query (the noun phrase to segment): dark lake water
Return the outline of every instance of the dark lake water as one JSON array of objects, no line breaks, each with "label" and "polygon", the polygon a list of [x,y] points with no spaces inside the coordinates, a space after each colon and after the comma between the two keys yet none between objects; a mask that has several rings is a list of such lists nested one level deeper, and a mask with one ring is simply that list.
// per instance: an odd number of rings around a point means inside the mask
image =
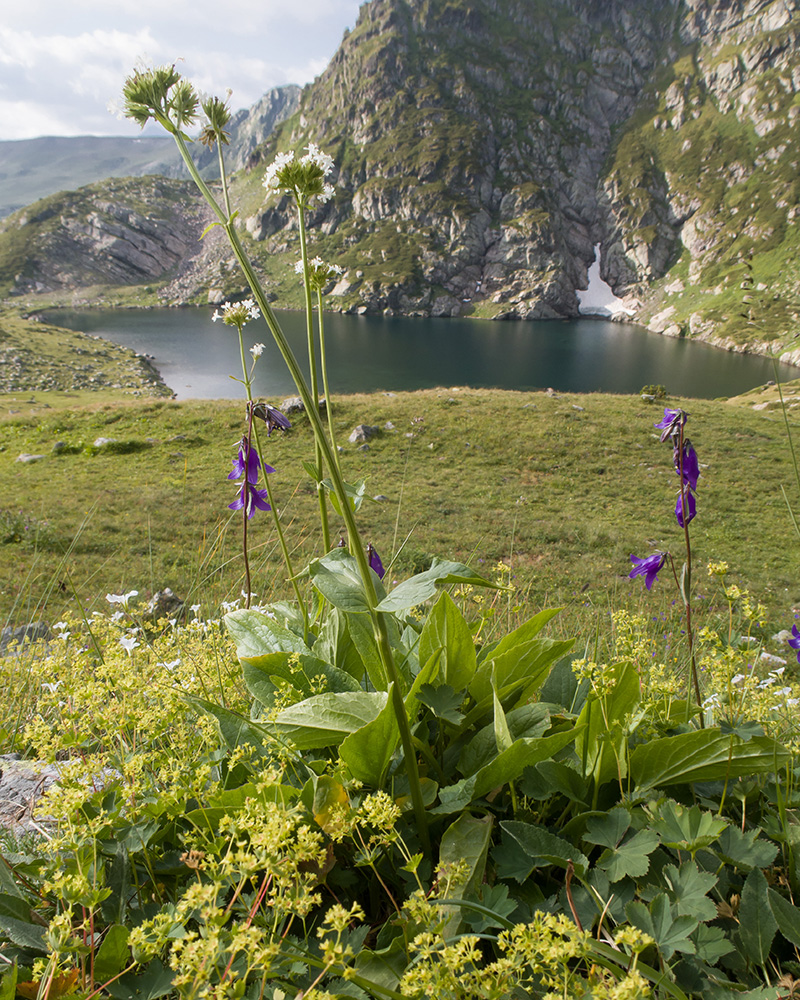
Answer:
[{"label": "dark lake water", "polygon": [[[441,386],[493,387],[518,390],[553,388],[560,391],[634,393],[646,384],[664,384],[670,394],[706,398],[735,395],[775,377],[770,359],[733,354],[698,343],[651,334],[637,326],[587,318],[574,321],[486,321],[466,319],[411,319],[325,314],[325,330],[331,391],[344,393],[380,390],[402,391]],[[242,387],[229,376],[240,376],[238,344],[234,329],[211,321],[212,310],[187,308],[142,310],[55,310],[47,313],[48,320],[69,328],[94,334],[152,356],[164,380],[180,398],[237,398]],[[262,341],[267,346],[255,369],[254,391],[265,397],[293,393],[293,386],[263,319],[245,326],[246,346]],[[300,313],[278,311],[279,320],[299,360],[306,358],[304,315]],[[781,379],[798,377],[798,369],[780,365]]]}]

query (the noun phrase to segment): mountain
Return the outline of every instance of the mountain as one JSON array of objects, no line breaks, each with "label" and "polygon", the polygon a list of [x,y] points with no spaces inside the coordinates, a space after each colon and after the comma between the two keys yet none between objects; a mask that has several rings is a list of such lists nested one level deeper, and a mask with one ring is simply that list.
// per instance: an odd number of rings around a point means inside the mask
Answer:
[{"label": "mountain", "polygon": [[[349,311],[534,318],[576,316],[590,266],[599,252],[601,276],[637,320],[670,335],[699,337],[732,349],[767,349],[771,342],[800,362],[792,342],[800,308],[797,242],[800,79],[798,0],[370,0],[324,73],[301,93],[299,108],[256,147],[233,182],[234,198],[263,276],[276,294],[296,298],[297,231],[290,205],[276,196],[264,205],[263,168],[277,152],[317,142],[337,161],[337,197],[312,214],[313,252],[340,263],[347,272],[328,297],[329,304]],[[164,277],[164,301],[204,301],[237,291],[237,276],[224,249],[213,241]],[[0,279],[6,245],[24,246],[24,226],[10,219],[0,239]],[[24,275],[7,287],[20,293],[33,287]]]},{"label": "mountain", "polygon": [[[106,178],[158,174],[170,177],[189,177],[171,138],[165,135],[136,138],[83,136],[79,137],[45,137],[28,140],[0,141],[0,218],[53,193],[72,190]],[[253,107],[236,112],[230,123],[231,142],[230,157],[234,170],[243,166],[253,149],[267,138],[275,125],[294,112],[298,104],[301,89],[294,85],[270,89]],[[216,155],[202,150],[201,170],[208,175],[216,168]]]}]

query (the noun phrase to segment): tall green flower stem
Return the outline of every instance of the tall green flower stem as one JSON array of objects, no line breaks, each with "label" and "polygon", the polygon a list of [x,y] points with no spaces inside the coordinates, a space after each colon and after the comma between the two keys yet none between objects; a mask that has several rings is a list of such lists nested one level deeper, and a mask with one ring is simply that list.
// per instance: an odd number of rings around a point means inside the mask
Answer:
[{"label": "tall green flower stem", "polygon": [[[285,565],[303,617],[304,629],[304,638],[308,639],[309,625],[307,609],[301,593],[296,575],[293,569],[291,558],[271,488],[269,476],[265,475],[265,484],[272,517]],[[257,425],[253,422],[252,369],[248,370],[243,339],[243,323],[238,321],[237,326],[242,372],[247,401],[248,433],[248,441],[254,438],[256,451],[262,469],[264,463]],[[243,550],[245,566],[246,588],[246,607],[250,607],[252,589],[251,584],[247,540],[248,513],[246,507],[243,511]]]},{"label": "tall green flower stem", "polygon": [[[296,199],[301,253],[301,257],[303,265],[308,354],[312,396],[315,401],[315,409],[319,409],[319,392],[313,322],[313,317],[307,245],[306,222],[305,220],[307,201],[299,194]],[[331,547],[331,540],[325,488],[322,483],[322,454],[318,442],[315,442],[315,464],[318,474],[316,486],[319,506],[324,548],[327,553]],[[326,407],[330,423],[330,399],[326,393]],[[323,379],[327,382],[324,372],[323,364]]]},{"label": "tall green flower stem", "polygon": [[331,450],[335,460],[339,465],[339,457],[333,421],[331,398],[328,381],[322,299],[322,290],[317,286],[318,324],[318,329],[320,348],[320,358],[323,381],[329,435],[331,444]]},{"label": "tall green flower stem", "polygon": [[[216,217],[216,224],[223,228],[259,308],[293,379],[308,416],[322,460],[329,471],[332,484],[347,528],[350,550],[357,563],[374,634],[387,680],[391,685],[394,711],[404,755],[404,761],[418,832],[424,852],[430,856],[431,848],[427,820],[410,726],[405,709],[399,675],[394,661],[384,616],[377,611],[378,601],[372,574],[334,451],[324,431],[319,412],[318,400],[314,399],[235,229],[235,214],[223,211],[199,173],[187,147],[181,127],[190,123],[196,111],[197,98],[190,86],[172,69],[167,68],[136,75],[125,82],[125,95],[128,114],[142,125],[153,117],[174,137],[180,155],[192,179]],[[215,135],[220,140],[225,120],[210,121]],[[169,116],[175,114],[177,125]]]}]

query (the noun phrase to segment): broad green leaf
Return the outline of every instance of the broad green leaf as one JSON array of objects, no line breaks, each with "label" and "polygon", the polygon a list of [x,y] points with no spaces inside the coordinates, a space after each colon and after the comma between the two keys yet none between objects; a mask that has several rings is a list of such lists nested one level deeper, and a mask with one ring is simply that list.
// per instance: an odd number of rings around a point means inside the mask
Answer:
[{"label": "broad green leaf", "polygon": [[443,682],[458,690],[467,688],[476,670],[476,654],[472,634],[461,612],[447,593],[443,592],[428,614],[419,641],[419,658],[422,663],[426,662],[435,651],[441,650],[439,667]]},{"label": "broad green leaf", "polygon": [[611,849],[607,849],[597,862],[597,867],[605,871],[611,884],[626,877],[639,878],[648,872],[650,863],[649,856],[659,845],[658,836],[651,830],[644,829],[637,833],[628,840]]},{"label": "broad green leaf", "polygon": [[314,654],[348,673],[360,681],[364,674],[364,664],[350,634],[347,616],[335,608],[331,608],[314,644]]},{"label": "broad green leaf", "polygon": [[16,961],[0,978],[0,1000],[14,1000],[17,995],[16,987],[18,979],[18,967]]},{"label": "broad green leaf", "polygon": [[[473,774],[482,767],[490,763],[497,756],[497,746],[494,728],[494,723],[490,723],[477,732],[470,740],[461,755],[459,762],[459,772],[466,776]],[[547,708],[534,703],[514,710],[506,714],[507,725],[513,740],[528,738],[539,738],[550,726],[550,717]]]},{"label": "broad green leaf", "polygon": [[588,858],[570,842],[559,837],[540,827],[518,821],[508,821],[500,823],[503,831],[511,836],[534,861],[538,865],[555,865],[566,869],[571,864],[579,878],[585,875],[589,865]]},{"label": "broad green leaf", "polygon": [[[356,512],[360,509],[366,494],[366,482],[362,479],[353,484],[348,483],[344,483],[345,494],[351,511]],[[333,482],[329,477],[322,480],[322,484],[328,492],[332,506],[339,516],[343,516],[339,499],[334,489]]]},{"label": "broad green leaf", "polygon": [[371,685],[378,691],[385,691],[388,683],[370,618],[361,614],[348,614],[347,621],[349,634],[366,670]]},{"label": "broad green leaf", "polygon": [[469,688],[471,694],[477,703],[492,704],[492,679],[494,675],[498,693],[503,701],[512,693],[517,693],[517,703],[528,701],[543,683],[553,662],[565,655],[574,646],[574,640],[557,640],[541,638],[530,638],[510,648],[501,642],[490,657],[481,663]]},{"label": "broad green leaf", "polygon": [[346,790],[339,780],[330,775],[322,775],[316,781],[314,787],[312,811],[316,822],[326,833],[332,834],[339,823],[337,813],[349,807],[349,798]]},{"label": "broad green leaf", "polygon": [[[352,614],[365,614],[369,612],[369,605],[357,561],[344,549],[338,548],[333,550],[320,559],[312,561],[308,567],[308,573],[313,584],[326,599],[335,607]],[[383,594],[383,588],[377,576],[373,573],[375,589]]]},{"label": "broad green leaf", "polygon": [[462,908],[462,915],[471,932],[478,933],[503,926],[503,921],[507,921],[519,906],[516,899],[509,899],[509,889],[507,885],[500,883],[491,886],[485,882],[477,887],[477,900],[501,919],[494,919],[489,915],[479,911],[471,910],[466,907]]},{"label": "broad green leaf", "polygon": [[543,702],[561,706],[567,713],[578,714],[581,710],[590,689],[590,681],[586,678],[578,678],[573,671],[571,658],[563,657],[554,664],[539,691],[539,699]]},{"label": "broad green leaf", "polygon": [[255,799],[264,804],[275,803],[287,806],[300,795],[298,789],[275,782],[254,784],[249,782],[235,788],[219,790],[210,795],[207,803],[202,807],[191,810],[184,815],[187,820],[200,829],[216,831],[220,822],[225,816],[233,814]]},{"label": "broad green leaf", "polygon": [[284,625],[276,618],[269,617],[260,611],[244,609],[228,613],[224,617],[225,625],[237,646],[237,656],[241,659],[259,657],[269,653],[282,652],[310,653],[308,646],[294,631]]},{"label": "broad green leaf", "polygon": [[525,771],[519,789],[527,796],[538,800],[549,799],[555,794],[562,794],[571,801],[586,805],[589,800],[589,785],[572,765],[558,761],[549,760],[538,763],[533,769]]},{"label": "broad green leaf", "polygon": [[640,687],[638,674],[631,663],[624,661],[607,667],[604,679],[608,687],[607,693],[600,699],[593,693],[589,694],[578,718],[578,724],[582,724],[583,728],[576,741],[576,752],[581,763],[584,777],[593,779],[596,785],[602,785],[606,781],[627,776],[627,751],[628,735],[623,721],[635,710],[640,698]]},{"label": "broad green leaf", "polygon": [[115,977],[124,969],[129,959],[128,941],[130,934],[129,928],[116,924],[108,928],[100,946],[95,955],[93,973],[96,982],[102,983]]},{"label": "broad green leaf", "polygon": [[695,954],[696,946],[690,935],[698,928],[698,921],[688,916],[674,916],[667,895],[660,892],[652,901],[649,908],[644,903],[637,901],[629,903],[626,907],[626,915],[629,921],[654,939],[663,959],[668,961],[677,950],[685,954]]},{"label": "broad green leaf", "polygon": [[[450,865],[466,862],[466,868],[461,877],[449,882],[448,893],[449,898],[462,898],[474,892],[483,878],[491,836],[493,819],[490,814],[480,818],[474,817],[467,813],[463,813],[445,830],[440,844],[439,861],[440,865]],[[462,918],[461,909],[457,907],[447,921],[445,935],[450,936],[455,934]]]},{"label": "broad green leaf", "polygon": [[662,843],[666,846],[674,849],[690,851],[693,855],[700,849],[713,843],[728,825],[726,821],[715,818],[712,814],[696,805],[688,807],[669,799],[664,799],[652,812],[652,817],[649,827],[660,835]]},{"label": "broad green leaf", "polygon": [[768,900],[779,931],[786,939],[797,947],[800,947],[800,909],[793,904],[774,889],[770,888],[768,894]]},{"label": "broad green leaf", "polygon": [[8,863],[2,855],[0,855],[0,890],[10,895],[14,895],[23,898],[22,893],[17,885],[13,875],[13,871]]},{"label": "broad green leaf", "polygon": [[416,697],[419,703],[429,708],[435,716],[456,726],[463,720],[463,715],[459,710],[464,700],[464,693],[455,691],[450,685],[444,684],[434,686],[430,684],[421,684],[417,690]]},{"label": "broad green leaf", "polygon": [[13,943],[21,947],[45,954],[48,950],[45,938],[45,929],[41,926],[0,914],[0,931]]},{"label": "broad green leaf", "polygon": [[270,731],[266,726],[248,719],[222,706],[194,697],[187,697],[186,701],[215,718],[222,742],[230,749],[234,749],[246,743],[258,750],[270,735]]},{"label": "broad green leaf", "polygon": [[384,706],[375,718],[345,738],[339,746],[339,755],[356,779],[375,788],[381,788],[400,737],[392,698],[393,686],[390,685]]},{"label": "broad green leaf", "polygon": [[755,964],[762,965],[766,963],[778,925],[770,904],[768,883],[761,869],[753,868],[747,876],[742,891],[739,909],[739,932],[746,957]]},{"label": "broad green leaf", "polygon": [[551,757],[574,740],[575,736],[574,730],[537,739],[523,739],[515,741],[509,749],[499,754],[490,762],[473,775],[454,784],[440,789],[440,805],[431,811],[435,814],[448,814],[465,808],[474,800],[482,797],[494,789],[519,778],[525,768]]},{"label": "broad green leaf", "polygon": [[290,706],[277,715],[269,727],[299,750],[303,750],[338,745],[349,735],[375,719],[384,708],[388,700],[386,692],[365,692],[360,692],[317,695]]},{"label": "broad green leaf", "polygon": [[775,740],[765,737],[754,737],[744,743],[735,736],[723,736],[718,730],[711,728],[659,739],[639,746],[631,753],[630,773],[637,786],[637,794],[642,796],[654,789],[695,782],[717,781],[777,771],[790,761],[790,753]]},{"label": "broad green leaf", "polygon": [[535,862],[513,837],[504,834],[501,843],[492,848],[491,853],[498,879],[514,879],[520,884],[525,884],[535,867]]},{"label": "broad green leaf", "polygon": [[143,973],[136,975],[130,973],[115,982],[107,984],[104,988],[117,1000],[156,1000],[172,992],[172,982],[174,974],[172,970],[164,967],[159,959],[155,959],[148,964]]},{"label": "broad green leaf", "polygon": [[752,868],[767,868],[774,860],[778,850],[777,845],[769,841],[759,839],[759,829],[743,832],[734,826],[728,826],[719,837],[716,852],[720,858],[727,863],[748,871]]},{"label": "broad green leaf", "polygon": [[690,936],[695,945],[698,958],[711,965],[715,965],[722,957],[736,950],[730,940],[720,928],[701,923]]},{"label": "broad green leaf", "polygon": [[438,662],[441,651],[437,650],[423,665],[414,679],[413,683],[405,699],[405,705],[406,713],[412,723],[417,719],[419,712],[419,705],[425,703],[417,697],[422,688],[435,687],[433,682],[438,676]]},{"label": "broad green leaf", "polygon": [[22,898],[18,896],[0,893],[0,916],[9,917],[29,923],[32,922],[31,911],[30,905]]},{"label": "broad green leaf", "polygon": [[497,692],[493,676],[492,683],[493,703],[494,711],[493,726],[497,752],[501,753],[509,749],[513,742],[507,721],[506,716],[499,698]]},{"label": "broad green leaf", "polygon": [[380,996],[382,990],[395,990],[408,962],[403,937],[399,936],[394,939],[388,947],[373,951],[367,948],[363,948],[356,954],[355,965],[359,977],[380,988],[375,992]]},{"label": "broad green leaf", "polygon": [[463,564],[434,558],[431,566],[428,570],[414,576],[398,585],[381,602],[378,607],[378,611],[393,612],[402,611],[420,604],[435,596],[438,589],[453,584],[467,585],[497,589],[501,588]]},{"label": "broad green leaf", "polygon": [[599,845],[609,849],[614,849],[621,841],[630,826],[631,818],[629,811],[622,807],[616,807],[603,816],[592,816],[587,822],[587,826],[583,838],[586,842]]},{"label": "broad green leaf", "polygon": [[689,915],[702,922],[714,920],[717,915],[715,903],[707,894],[718,882],[717,876],[711,872],[701,871],[693,860],[685,861],[679,868],[672,865],[665,866],[661,874],[668,886],[667,893],[673,907],[673,911],[678,915]]},{"label": "broad green leaf", "polygon": [[[249,693],[262,704],[268,707],[273,704],[277,681],[287,682],[307,697],[320,692],[322,686],[331,692],[362,691],[360,683],[348,673],[310,654],[278,652],[254,658],[242,659],[242,674]],[[324,684],[318,683],[322,677]]]}]

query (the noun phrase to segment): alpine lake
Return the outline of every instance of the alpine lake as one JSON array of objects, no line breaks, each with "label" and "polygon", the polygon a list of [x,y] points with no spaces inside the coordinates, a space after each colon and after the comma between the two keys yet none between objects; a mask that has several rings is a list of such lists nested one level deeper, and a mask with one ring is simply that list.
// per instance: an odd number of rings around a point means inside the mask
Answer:
[{"label": "alpine lake", "polygon": [[[550,388],[565,392],[638,393],[645,385],[662,384],[670,395],[705,398],[731,397],[775,378],[774,362],[762,356],[734,354],[698,342],[653,334],[636,325],[586,317],[575,320],[503,321],[365,316],[324,313],[324,329],[331,392],[414,391],[439,386],[489,387],[525,391]],[[129,347],[149,357],[177,398],[238,398],[241,394],[238,340],[234,329],[212,320],[213,308],[48,310],[46,320]],[[294,393],[294,387],[263,318],[245,326],[245,348],[262,341],[266,347],[254,370],[253,393],[270,398]],[[275,312],[298,359],[308,367],[304,313],[279,311]],[[778,377],[785,381],[799,376],[796,367],[778,365]]]}]

